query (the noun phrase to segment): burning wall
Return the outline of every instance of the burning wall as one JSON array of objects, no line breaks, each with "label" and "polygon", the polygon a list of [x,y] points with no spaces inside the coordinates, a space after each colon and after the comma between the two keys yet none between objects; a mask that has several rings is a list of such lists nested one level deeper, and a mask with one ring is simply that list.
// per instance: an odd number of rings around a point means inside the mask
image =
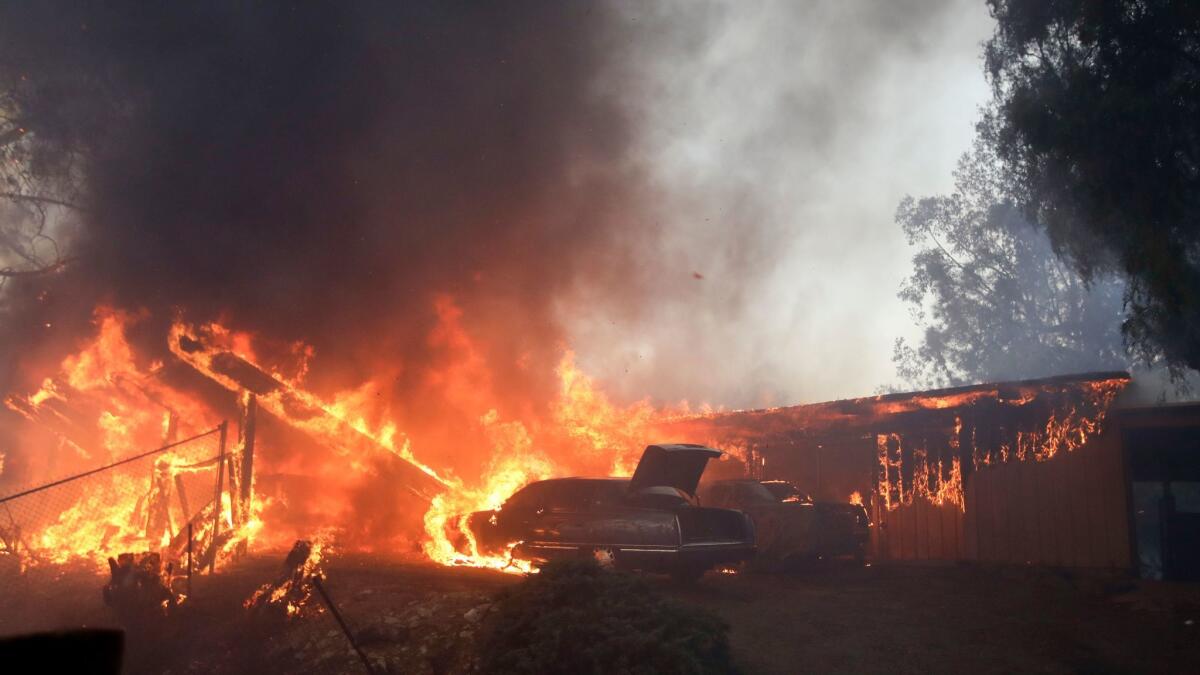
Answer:
[{"label": "burning wall", "polygon": [[973,472],[990,465],[1024,461],[1045,461],[1059,453],[1074,451],[1099,432],[1110,404],[1130,380],[1126,373],[1103,373],[1020,382],[980,385],[947,390],[889,395],[775,409],[726,413],[681,419],[666,426],[666,431],[723,446],[744,448],[753,470],[761,475],[800,480],[811,493],[844,500],[852,492],[875,495],[882,508],[891,509],[919,498],[937,504],[952,503],[963,509],[963,480]]},{"label": "burning wall", "polygon": [[[1098,373],[907,394],[898,394],[777,409],[727,413],[680,420],[666,427],[674,434],[744,449],[751,471],[762,477],[789,479],[819,500],[859,501],[868,507],[875,522],[873,542],[877,558],[979,559],[1008,562],[1120,567],[1126,557],[1114,533],[1123,531],[1124,488],[1121,481],[1119,444],[1102,435],[1111,405],[1130,380],[1125,373]],[[1083,531],[1094,540],[1074,547],[1090,553],[1065,554],[1052,546],[1032,547],[1027,541],[1080,538]]]}]

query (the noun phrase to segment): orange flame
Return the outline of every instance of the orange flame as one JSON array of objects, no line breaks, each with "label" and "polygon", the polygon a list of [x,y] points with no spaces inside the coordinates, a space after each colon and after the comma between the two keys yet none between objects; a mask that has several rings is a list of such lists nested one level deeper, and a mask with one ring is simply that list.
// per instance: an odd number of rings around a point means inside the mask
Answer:
[{"label": "orange flame", "polygon": [[[70,464],[68,474],[79,473],[162,446],[172,435],[192,437],[217,426],[217,417],[205,404],[166,385],[157,377],[161,364],[140,364],[125,333],[144,316],[101,307],[95,311],[96,336],[62,360],[58,374],[45,380],[37,391],[27,396],[8,396],[6,406],[52,431],[72,456],[55,457],[62,453],[44,452],[31,455],[29,486],[65,477],[54,461]],[[83,558],[102,568],[106,559],[127,551],[162,550],[185,527],[188,516],[172,497],[176,477],[197,471],[195,452],[217,453],[215,433],[198,451],[182,445],[142,461],[129,463],[90,475],[85,483],[69,484],[60,491],[31,496],[31,500],[43,500],[45,512],[26,516],[20,524],[24,565],[41,562],[58,563]],[[235,544],[254,534],[257,524],[249,517],[246,530],[229,537]],[[73,503],[52,512],[60,499],[77,494]],[[192,495],[198,507],[203,503],[202,495]],[[225,516],[227,530],[234,524]]]}]

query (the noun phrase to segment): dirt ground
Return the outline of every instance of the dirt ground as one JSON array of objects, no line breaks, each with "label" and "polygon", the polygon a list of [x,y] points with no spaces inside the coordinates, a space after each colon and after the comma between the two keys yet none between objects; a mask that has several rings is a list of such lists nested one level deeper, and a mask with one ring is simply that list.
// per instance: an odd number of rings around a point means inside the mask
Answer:
[{"label": "dirt ground", "polygon": [[[654,578],[655,587],[677,601],[711,610],[730,623],[735,660],[745,673],[864,672],[958,673],[1193,672],[1200,659],[1200,588],[1139,583],[1042,571],[962,567],[836,566],[787,575],[710,574],[693,588]],[[494,594],[520,577],[478,570],[445,568],[412,558],[348,555],[327,560],[327,588],[378,670],[409,673],[470,672],[472,647]],[[213,577],[196,577],[192,599],[170,620],[129,630],[128,673],[270,672],[351,673],[365,671],[328,612],[276,623],[248,620],[240,602],[275,574],[283,555],[254,557]],[[105,579],[86,569],[59,569],[0,579],[0,635],[68,627],[117,625],[99,592]]]}]

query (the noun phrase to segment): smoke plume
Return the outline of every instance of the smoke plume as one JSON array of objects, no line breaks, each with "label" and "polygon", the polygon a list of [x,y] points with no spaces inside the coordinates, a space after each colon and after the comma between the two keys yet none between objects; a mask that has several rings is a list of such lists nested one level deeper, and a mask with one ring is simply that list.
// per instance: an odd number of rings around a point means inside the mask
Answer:
[{"label": "smoke plume", "polygon": [[[428,339],[438,318],[437,297],[446,296],[472,331],[493,337],[482,344],[497,381],[534,379],[518,363],[545,363],[562,343],[549,301],[577,278],[616,284],[646,223],[627,217],[638,205],[636,170],[626,159],[631,134],[621,110],[599,91],[612,20],[602,11],[571,3],[392,3],[292,4],[218,2],[159,5],[8,5],[3,22],[6,59],[37,87],[26,96],[31,129],[47,138],[89,129],[72,147],[80,150],[84,214],[70,244],[74,263],[46,301],[67,333],[100,301],[148,311],[161,325],[180,309],[195,319],[225,318],[231,325],[282,341],[303,340],[315,348],[313,379],[329,388],[360,383],[384,362],[396,367],[398,391],[419,389],[424,374],[450,347]],[[72,100],[66,111],[52,105],[63,98]]]}]

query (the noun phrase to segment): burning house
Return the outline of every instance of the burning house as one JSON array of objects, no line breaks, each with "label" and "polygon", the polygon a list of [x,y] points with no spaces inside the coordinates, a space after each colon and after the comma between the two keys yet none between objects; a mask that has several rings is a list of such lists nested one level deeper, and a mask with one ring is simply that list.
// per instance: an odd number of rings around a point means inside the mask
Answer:
[{"label": "burning house", "polygon": [[1136,571],[1150,578],[1191,578],[1197,567],[1197,479],[1200,475],[1200,406],[1193,404],[1142,406],[1124,403],[1122,393],[1131,381],[1126,373],[1110,372],[896,394],[775,409],[732,412],[681,420],[669,426],[670,432],[737,449],[746,460],[745,470],[756,477],[788,480],[820,500],[862,500],[874,517],[872,549],[878,561],[959,561]]}]

